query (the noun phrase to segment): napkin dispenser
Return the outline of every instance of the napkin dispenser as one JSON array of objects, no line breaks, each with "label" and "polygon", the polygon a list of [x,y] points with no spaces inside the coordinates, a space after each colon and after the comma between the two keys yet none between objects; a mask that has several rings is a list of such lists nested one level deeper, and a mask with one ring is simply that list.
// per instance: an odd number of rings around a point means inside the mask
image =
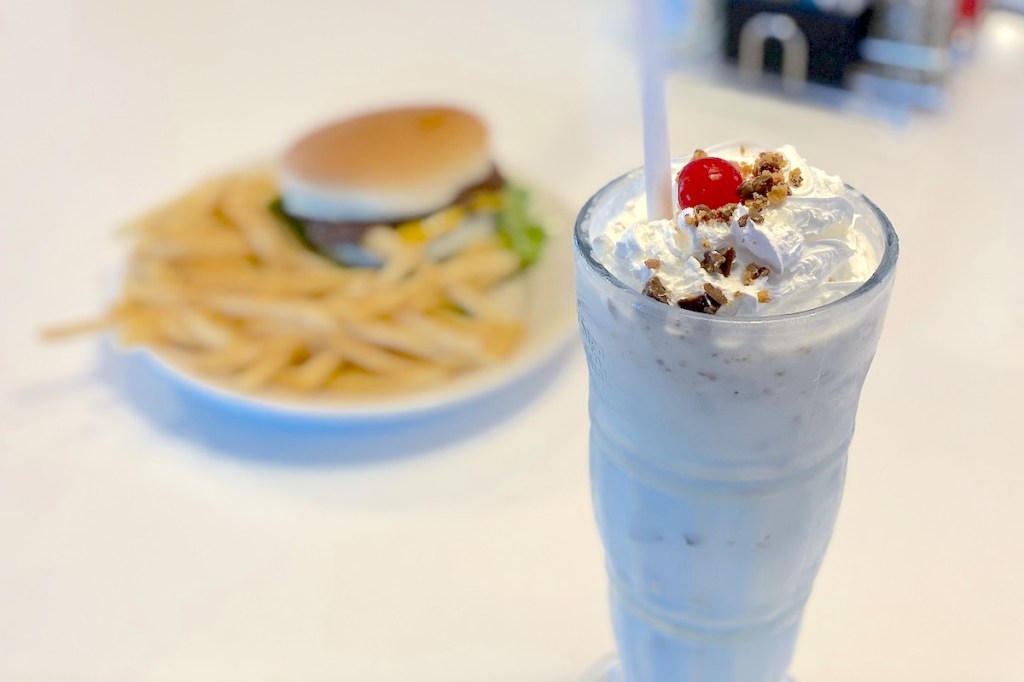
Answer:
[{"label": "napkin dispenser", "polygon": [[728,0],[725,9],[725,56],[746,73],[776,73],[791,81],[810,81],[833,86],[844,86],[849,66],[860,60],[859,44],[867,37],[873,8],[869,0],[818,0]]}]

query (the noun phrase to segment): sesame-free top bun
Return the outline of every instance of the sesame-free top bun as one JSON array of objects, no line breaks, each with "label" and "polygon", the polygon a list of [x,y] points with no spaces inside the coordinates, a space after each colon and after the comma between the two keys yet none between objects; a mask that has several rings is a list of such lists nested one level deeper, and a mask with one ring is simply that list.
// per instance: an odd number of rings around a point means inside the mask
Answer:
[{"label": "sesame-free top bun", "polygon": [[284,206],[289,213],[304,218],[323,221],[392,221],[425,214],[447,206],[465,189],[487,178],[492,171],[485,126],[478,118],[467,112],[448,107],[423,106],[382,110],[334,122],[307,134],[288,149],[283,159],[281,177]]}]

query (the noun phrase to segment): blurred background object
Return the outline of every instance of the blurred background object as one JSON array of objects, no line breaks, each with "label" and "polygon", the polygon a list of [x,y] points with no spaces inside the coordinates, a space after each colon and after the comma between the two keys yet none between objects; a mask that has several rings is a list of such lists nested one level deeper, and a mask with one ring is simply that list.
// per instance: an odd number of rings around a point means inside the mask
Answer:
[{"label": "blurred background object", "polygon": [[872,9],[868,0],[851,0],[846,2],[816,3],[800,0],[783,3],[765,0],[731,0],[726,3],[728,15],[725,54],[746,73],[772,72],[782,74],[786,79],[807,80],[834,86],[843,86],[848,67],[859,59],[859,46],[866,38]]},{"label": "blurred background object", "polygon": [[1024,0],[991,0],[991,4],[993,8],[999,8],[1024,13]]},{"label": "blurred background object", "polygon": [[[762,87],[801,93],[805,98],[844,108],[881,108],[937,110],[945,105],[949,82],[958,65],[971,57],[978,28],[990,4],[985,0],[664,0],[667,48],[676,68],[688,70],[707,65],[714,54],[739,71],[743,83],[759,82]],[[729,68],[712,72],[727,79],[736,74]],[[1003,0],[1002,6],[1024,5],[1020,0]]]}]

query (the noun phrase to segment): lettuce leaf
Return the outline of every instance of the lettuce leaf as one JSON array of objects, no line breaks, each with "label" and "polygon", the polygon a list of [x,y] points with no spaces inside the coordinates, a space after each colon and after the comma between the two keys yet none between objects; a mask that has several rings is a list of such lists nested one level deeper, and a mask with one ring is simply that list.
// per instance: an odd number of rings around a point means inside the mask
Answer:
[{"label": "lettuce leaf", "polygon": [[503,191],[502,206],[497,216],[498,233],[505,246],[517,254],[524,269],[539,260],[547,235],[543,227],[529,214],[529,193],[523,188],[509,184]]}]

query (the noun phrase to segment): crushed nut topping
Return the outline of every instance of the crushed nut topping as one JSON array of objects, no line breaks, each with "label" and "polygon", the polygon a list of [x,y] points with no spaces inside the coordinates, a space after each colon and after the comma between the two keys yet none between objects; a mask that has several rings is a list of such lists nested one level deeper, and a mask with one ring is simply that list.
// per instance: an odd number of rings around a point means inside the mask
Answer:
[{"label": "crushed nut topping", "polygon": [[726,222],[731,222],[734,213],[738,207],[738,203],[731,203],[722,206],[716,209],[711,209],[707,206],[703,204],[695,206],[693,214],[686,217],[686,223],[689,225],[697,225],[715,221]]},{"label": "crushed nut topping", "polygon": [[715,211],[716,217],[725,222],[729,222],[740,205],[737,203],[731,203],[724,205]]},{"label": "crushed nut topping", "polygon": [[666,304],[670,304],[670,295],[668,290],[658,276],[653,276],[648,281],[644,287],[642,293],[647,296]]},{"label": "crushed nut topping", "polygon": [[710,283],[705,283],[703,287],[705,294],[720,307],[728,303],[728,298],[721,289]]},{"label": "crushed nut topping", "polygon": [[780,184],[784,185],[785,180],[781,173],[776,172],[774,173],[765,171],[746,180],[741,183],[737,190],[738,195],[744,202],[758,198],[763,198],[768,197],[773,187]]},{"label": "crushed nut topping", "polygon": [[717,313],[719,309],[728,302],[728,298],[722,290],[708,282],[703,285],[703,293],[679,300],[677,303],[678,307],[695,312],[703,313],[713,315]]},{"label": "crushed nut topping", "polygon": [[767,198],[757,195],[745,202],[745,204],[751,214],[759,213],[769,206]]},{"label": "crushed nut topping", "polygon": [[[757,224],[762,224],[764,221],[763,212],[768,206],[768,200],[762,197],[757,196],[744,203],[748,210],[747,218]],[[743,221],[740,227],[745,227],[748,221]]]},{"label": "crushed nut topping", "polygon": [[758,292],[757,297],[758,302],[763,303],[768,303],[771,299],[769,293],[766,289],[763,289]]},{"label": "crushed nut topping", "polygon": [[709,157],[708,156],[707,152],[701,149],[697,149],[692,153],[691,161],[700,159]]},{"label": "crushed nut topping", "polygon": [[732,265],[736,255],[735,248],[729,247],[723,254],[716,250],[706,251],[703,256],[701,267],[705,270],[712,274],[721,273],[724,277],[729,277],[731,273]]},{"label": "crushed nut topping", "polygon": [[660,268],[662,263],[659,259],[653,258],[649,258],[644,261],[645,266],[653,270],[656,270]]},{"label": "crushed nut topping", "polygon": [[778,184],[773,186],[771,190],[769,190],[767,197],[771,204],[779,204],[788,196],[792,194],[792,190],[786,184]]},{"label": "crushed nut topping", "polygon": [[749,263],[745,268],[742,279],[744,285],[749,286],[753,281],[770,275],[770,269],[764,266],[759,266],[753,263]]},{"label": "crushed nut topping", "polygon": [[[738,195],[749,212],[751,220],[758,224],[763,223],[762,212],[767,208],[781,204],[787,197],[792,195],[793,188],[801,186],[803,182],[802,171],[798,168],[789,169],[788,174],[781,170],[788,165],[788,160],[779,152],[762,152],[753,165],[741,163],[740,168],[744,179],[737,190]],[[740,227],[746,227],[747,221],[739,219]]]},{"label": "crushed nut topping", "polygon": [[771,173],[775,173],[781,170],[787,163],[785,156],[779,152],[761,152],[757,158],[754,165],[754,172],[759,175],[767,171]]},{"label": "crushed nut topping", "polygon": [[716,250],[705,251],[701,263],[701,267],[706,271],[712,274],[720,272],[721,267],[725,261],[725,256]]}]

